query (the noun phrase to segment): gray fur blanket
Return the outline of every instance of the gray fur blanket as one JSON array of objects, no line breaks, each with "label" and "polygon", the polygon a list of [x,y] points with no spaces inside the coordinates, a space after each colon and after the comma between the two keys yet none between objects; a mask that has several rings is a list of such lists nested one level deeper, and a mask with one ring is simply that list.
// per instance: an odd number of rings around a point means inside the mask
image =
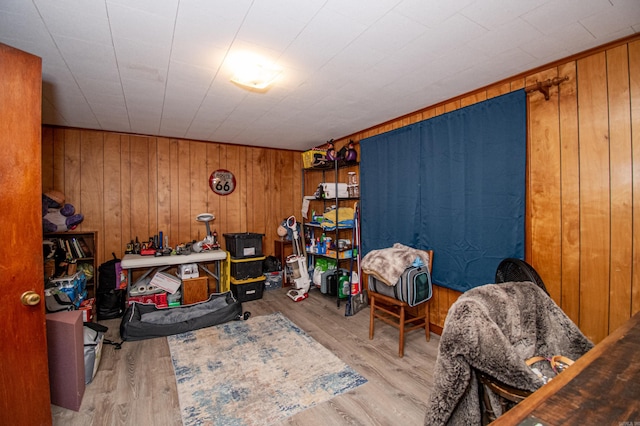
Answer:
[{"label": "gray fur blanket", "polygon": [[525,364],[525,360],[535,356],[551,357],[555,355],[562,355],[575,360],[594,346],[545,292],[531,282],[511,282],[500,284],[489,284],[472,289],[464,293],[450,308],[445,321],[434,372],[434,385],[427,407],[424,425],[481,425],[481,407],[475,370],[481,371],[508,385],[524,390],[533,391],[543,385],[542,380]]},{"label": "gray fur blanket", "polygon": [[402,274],[419,257],[428,268],[429,262],[429,254],[425,251],[416,249],[396,242],[392,247],[370,251],[363,257],[361,265],[362,271],[367,274],[375,277],[382,282],[390,286],[395,286]]}]

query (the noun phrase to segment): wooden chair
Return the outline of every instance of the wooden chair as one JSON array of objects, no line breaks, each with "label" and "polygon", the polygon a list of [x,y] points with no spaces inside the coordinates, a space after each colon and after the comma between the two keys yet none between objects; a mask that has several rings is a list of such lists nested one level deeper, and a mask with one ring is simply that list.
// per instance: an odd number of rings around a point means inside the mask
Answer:
[{"label": "wooden chair", "polygon": [[[399,357],[403,357],[404,351],[405,333],[413,330],[423,328],[425,332],[427,343],[430,339],[429,320],[429,301],[413,307],[404,302],[368,289],[368,293],[370,308],[370,326],[369,339],[372,340],[374,336],[374,320],[377,318],[399,329]],[[429,270],[432,271],[433,257],[433,250],[427,250],[429,257]]]},{"label": "wooden chair", "polygon": [[[492,407],[489,393],[492,392],[497,396],[496,399],[500,406],[502,413],[504,413],[512,408],[531,394],[532,392],[512,387],[501,382],[487,374],[476,369],[476,373],[479,381],[479,389],[482,412],[482,425],[487,425],[496,420],[497,416]],[[502,260],[497,269],[495,281],[497,284],[513,281],[518,282],[531,281],[539,287],[548,295],[549,294],[544,283],[539,275],[531,265],[522,260],[511,258]]]}]

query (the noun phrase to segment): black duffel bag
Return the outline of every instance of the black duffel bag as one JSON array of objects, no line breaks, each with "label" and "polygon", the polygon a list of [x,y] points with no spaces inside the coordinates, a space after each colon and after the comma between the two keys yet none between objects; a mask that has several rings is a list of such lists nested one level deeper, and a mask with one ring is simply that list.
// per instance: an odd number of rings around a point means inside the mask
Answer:
[{"label": "black duffel bag", "polygon": [[119,288],[119,277],[117,271],[117,266],[121,261],[112,253],[113,258],[107,261],[99,266],[98,285],[96,296],[96,302],[97,320],[104,320],[122,317],[125,309],[126,290]]}]

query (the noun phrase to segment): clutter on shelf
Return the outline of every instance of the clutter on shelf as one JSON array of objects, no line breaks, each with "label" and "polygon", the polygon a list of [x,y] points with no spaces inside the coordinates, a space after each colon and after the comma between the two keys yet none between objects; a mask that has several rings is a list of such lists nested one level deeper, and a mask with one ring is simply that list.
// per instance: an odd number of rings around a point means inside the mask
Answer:
[{"label": "clutter on shelf", "polygon": [[58,232],[63,232],[75,229],[84,219],[84,215],[76,213],[75,208],[72,204],[65,203],[65,195],[61,192],[56,190],[53,190],[43,193],[42,198],[43,232],[47,233]]}]

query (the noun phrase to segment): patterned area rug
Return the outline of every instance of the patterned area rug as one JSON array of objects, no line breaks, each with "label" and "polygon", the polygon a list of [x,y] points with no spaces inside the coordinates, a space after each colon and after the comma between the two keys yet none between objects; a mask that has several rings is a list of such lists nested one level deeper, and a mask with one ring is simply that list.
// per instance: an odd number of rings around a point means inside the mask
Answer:
[{"label": "patterned area rug", "polygon": [[180,405],[184,425],[270,425],[333,397],[349,391],[368,381],[280,313],[253,317],[245,321],[233,321],[220,325],[168,337],[177,384]]}]

